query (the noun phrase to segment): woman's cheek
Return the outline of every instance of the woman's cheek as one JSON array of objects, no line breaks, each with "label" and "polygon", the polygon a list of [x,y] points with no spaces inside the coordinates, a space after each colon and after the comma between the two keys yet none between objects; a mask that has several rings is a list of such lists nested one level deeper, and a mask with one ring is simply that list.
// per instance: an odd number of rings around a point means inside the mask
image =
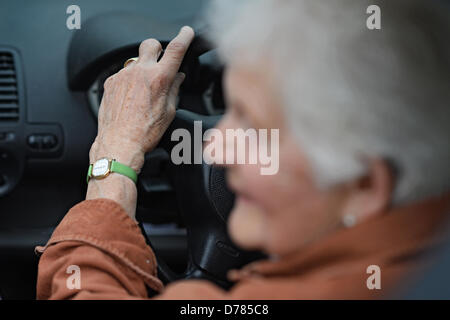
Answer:
[{"label": "woman's cheek", "polygon": [[280,178],[279,173],[275,175],[265,175],[267,176],[260,175],[254,178],[253,183],[254,187],[252,194],[252,199],[268,214],[272,215],[283,209],[283,204],[287,201],[289,202],[296,198],[295,191],[290,188],[290,186],[283,184],[285,183],[280,182]]}]

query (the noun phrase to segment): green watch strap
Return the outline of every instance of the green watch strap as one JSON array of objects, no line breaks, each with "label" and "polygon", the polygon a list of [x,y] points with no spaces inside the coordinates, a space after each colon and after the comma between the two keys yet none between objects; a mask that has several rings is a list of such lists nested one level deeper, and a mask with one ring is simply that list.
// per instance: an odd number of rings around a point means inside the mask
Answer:
[{"label": "green watch strap", "polygon": [[87,182],[88,184],[90,177],[91,179],[93,165],[94,164],[90,164],[88,170],[87,176],[86,180],[87,178]]},{"label": "green watch strap", "polygon": [[128,177],[129,178],[136,184],[137,182],[137,175],[135,171],[131,168],[114,160],[112,160],[110,170],[112,172],[118,173]]},{"label": "green watch strap", "polygon": [[[109,172],[113,172],[124,175],[125,176],[129,178],[136,184],[137,182],[137,175],[135,171],[131,168],[125,165],[120,163],[115,160],[111,160],[109,170]],[[92,176],[93,164],[90,164],[88,169],[87,178],[87,184],[89,181],[91,177],[92,179]]]}]

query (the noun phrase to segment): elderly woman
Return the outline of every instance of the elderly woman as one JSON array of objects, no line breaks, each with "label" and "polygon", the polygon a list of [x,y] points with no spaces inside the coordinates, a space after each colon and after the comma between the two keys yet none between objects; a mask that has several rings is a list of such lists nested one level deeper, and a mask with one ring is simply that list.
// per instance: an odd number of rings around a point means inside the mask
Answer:
[{"label": "elderly woman", "polygon": [[[222,131],[228,128],[279,128],[279,171],[273,175],[260,175],[261,163],[227,165],[228,183],[238,196],[228,223],[232,239],[243,248],[263,250],[270,257],[229,273],[230,279],[237,283],[228,292],[204,280],[183,280],[164,287],[156,274],[156,261],[135,220],[136,186],[128,176],[113,173],[103,180],[90,179],[86,200],[72,208],[57,228],[46,246],[37,249],[44,254],[40,258],[37,292],[38,299],[96,298],[147,298],[146,285],[159,292],[159,299],[368,298],[386,296],[405,274],[422,267],[421,253],[440,242],[436,232],[450,211],[448,166],[450,162],[449,136],[450,66],[448,10],[440,1],[376,1],[381,9],[381,30],[366,27],[368,1],[251,1],[229,16],[220,4],[211,10],[212,38],[219,46],[221,56],[228,66],[225,78],[227,110],[217,128]],[[184,27],[168,46],[159,62],[162,46],[152,38],[141,43],[138,59],[107,80],[99,115],[98,134],[90,152],[90,164],[104,157],[116,160],[139,173],[144,161],[144,154],[154,148],[174,116],[176,97],[184,76],[177,71],[194,34],[192,28]],[[71,290],[66,287],[66,270],[72,264],[81,268],[81,289]],[[379,276],[378,280],[368,279],[372,273]],[[230,1],[225,6],[238,6]]]}]

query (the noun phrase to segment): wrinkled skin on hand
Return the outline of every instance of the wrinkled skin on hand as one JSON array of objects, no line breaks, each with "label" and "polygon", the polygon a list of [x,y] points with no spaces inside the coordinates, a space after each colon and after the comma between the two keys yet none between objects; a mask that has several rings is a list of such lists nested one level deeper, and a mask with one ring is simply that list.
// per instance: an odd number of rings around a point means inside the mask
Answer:
[{"label": "wrinkled skin on hand", "polygon": [[150,151],[157,145],[163,134],[174,117],[176,101],[180,86],[184,79],[184,74],[177,72],[187,49],[194,36],[193,30],[188,27],[184,27],[168,46],[161,60],[156,62],[162,51],[161,43],[154,39],[145,40],[139,47],[139,61],[130,63],[118,73],[108,78],[104,85],[104,94],[99,111],[98,122],[98,134],[91,149],[90,156],[91,163],[103,157],[113,158],[131,167],[138,172],[143,165],[145,153]]},{"label": "wrinkled skin on hand", "polygon": [[[104,87],[104,95],[100,106],[98,120],[98,133],[89,154],[91,164],[102,158],[113,159],[132,168],[139,173],[144,163],[144,155],[156,146],[175,115],[176,100],[180,86],[184,79],[184,74],[178,72],[180,66],[184,56],[194,36],[193,30],[189,27],[183,27],[180,32],[168,45],[160,61],[158,59],[162,51],[161,43],[154,39],[149,39],[142,42],[139,49],[139,56],[138,61],[133,61],[120,71],[106,80]],[[120,204],[131,218],[135,218],[137,191],[134,183],[129,177],[114,173],[102,180],[90,179],[86,199],[93,199],[104,198],[113,200]]]}]

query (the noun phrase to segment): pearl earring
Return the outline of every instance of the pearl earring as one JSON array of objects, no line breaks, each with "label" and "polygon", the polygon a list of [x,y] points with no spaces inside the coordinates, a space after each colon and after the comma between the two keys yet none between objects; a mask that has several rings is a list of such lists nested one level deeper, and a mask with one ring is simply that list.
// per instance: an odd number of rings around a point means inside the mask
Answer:
[{"label": "pearl earring", "polygon": [[356,216],[352,214],[347,214],[342,217],[342,223],[346,228],[350,228],[354,226],[356,223]]}]

